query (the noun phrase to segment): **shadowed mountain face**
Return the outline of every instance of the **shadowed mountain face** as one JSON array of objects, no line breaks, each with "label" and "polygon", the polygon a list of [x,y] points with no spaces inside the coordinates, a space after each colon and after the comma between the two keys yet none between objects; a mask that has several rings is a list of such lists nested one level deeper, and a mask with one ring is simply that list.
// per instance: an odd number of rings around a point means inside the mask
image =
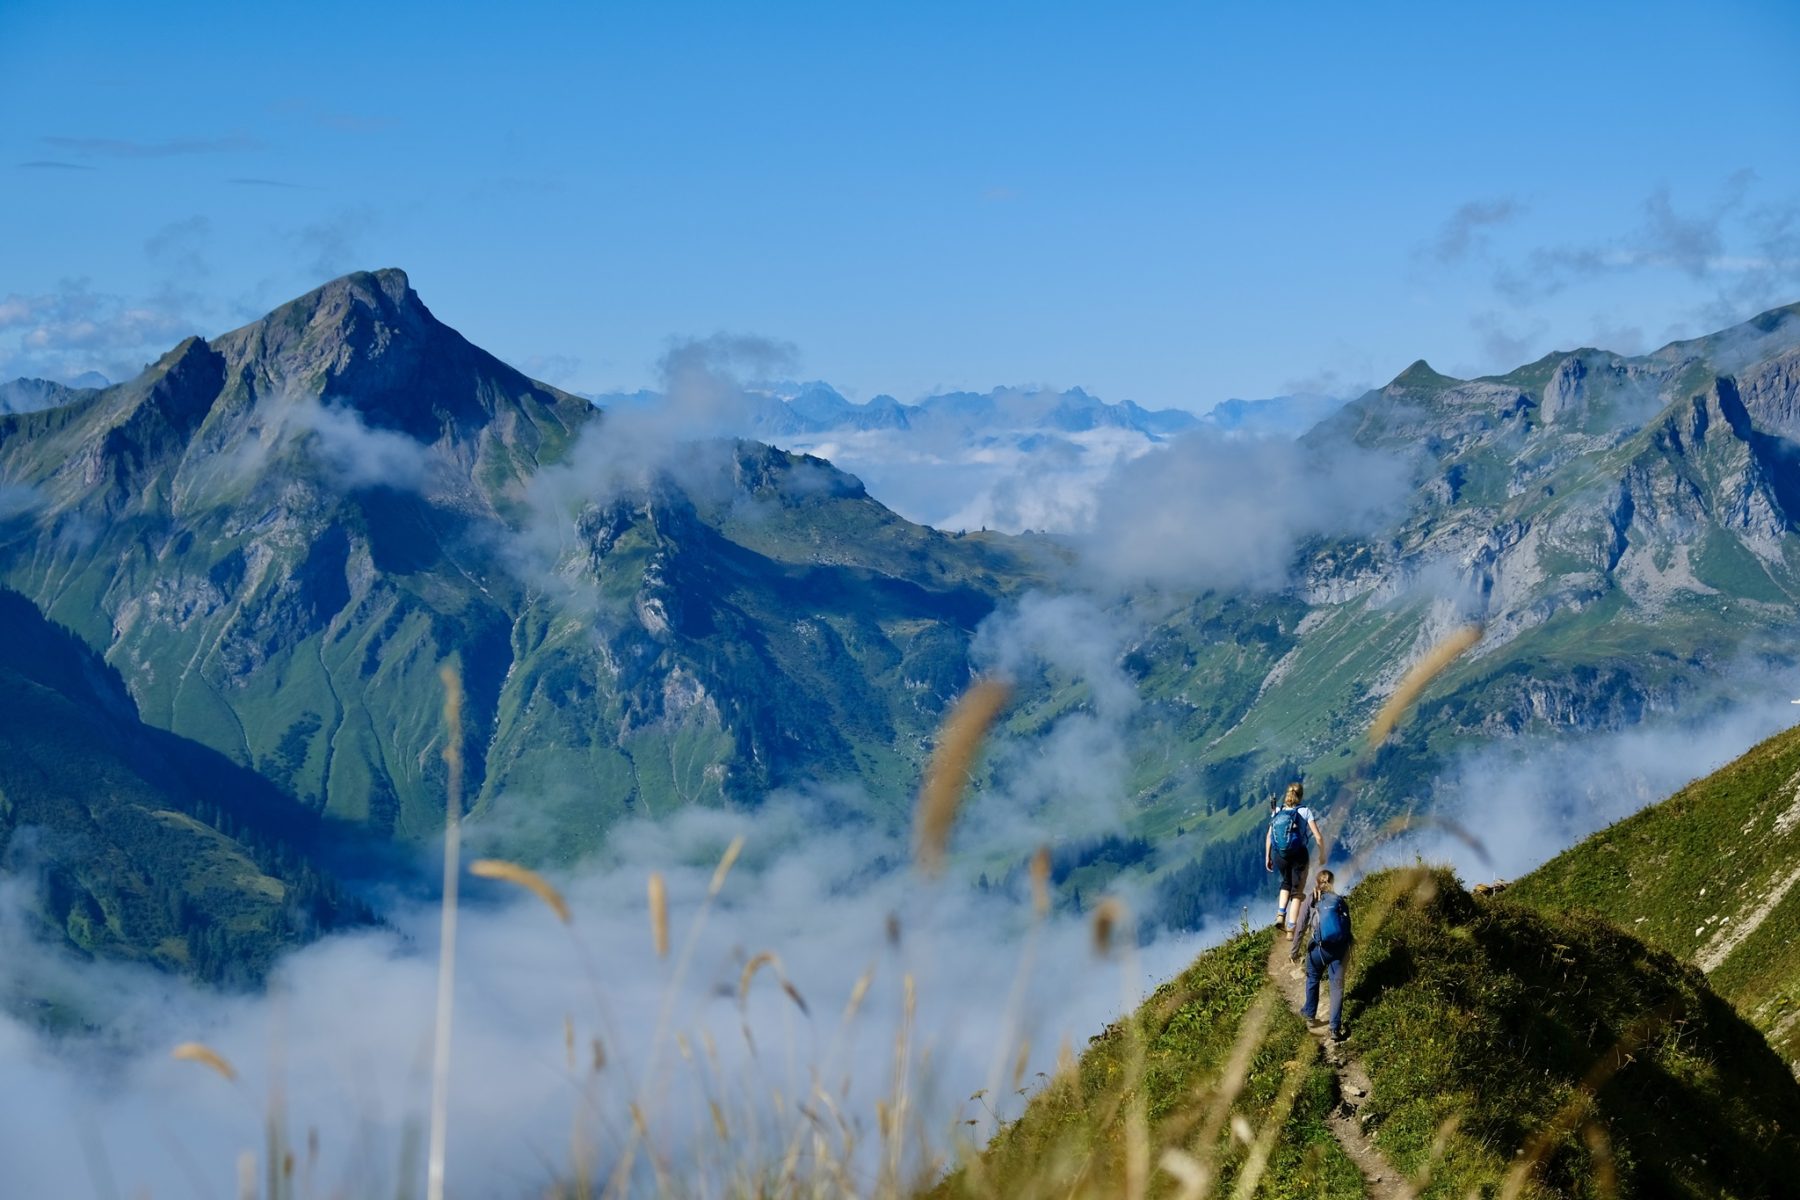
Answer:
[{"label": "shadowed mountain face", "polygon": [[1590,910],[1601,914],[1704,971],[1713,986],[1758,1027],[1796,1075],[1800,1077],[1800,940],[1792,935],[1800,915],[1800,729],[1791,729],[1760,744],[1734,762],[1667,799],[1570,848],[1518,883],[1518,899],[1549,911]]},{"label": "shadowed mountain face", "polygon": [[1023,552],[993,540],[950,538],[900,522],[829,465],[748,443],[711,443],[679,453],[611,439],[608,423],[587,402],[528,380],[436,321],[397,270],[345,277],[211,342],[189,338],[139,378],[42,411],[0,417],[0,475],[13,499],[0,516],[0,577],[107,656],[148,721],[201,742],[261,773],[309,809],[397,836],[425,836],[443,821],[440,664],[458,661],[468,690],[465,748],[473,806],[507,824],[517,853],[572,855],[592,846],[621,814],[757,797],[776,784],[858,777],[888,799],[904,791],[938,710],[966,681],[972,628],[1026,573]]},{"label": "shadowed mountain face", "polygon": [[[48,622],[18,593],[0,593],[0,864],[37,882],[39,931],[80,953],[144,960],[214,981],[243,982],[261,977],[280,949],[316,932],[359,919],[360,909],[315,865],[320,823],[262,779],[214,751],[141,723],[120,677],[72,634]],[[47,999],[22,963],[14,965],[0,1003]]]}]

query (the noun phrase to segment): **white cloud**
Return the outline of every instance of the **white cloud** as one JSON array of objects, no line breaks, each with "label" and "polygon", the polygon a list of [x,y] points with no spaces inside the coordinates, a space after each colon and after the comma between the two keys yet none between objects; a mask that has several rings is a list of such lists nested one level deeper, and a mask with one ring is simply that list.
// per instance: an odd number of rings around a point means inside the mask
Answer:
[{"label": "white cloud", "polygon": [[1085,564],[1121,585],[1146,584],[1187,588],[1274,588],[1286,583],[1300,541],[1311,536],[1371,533],[1396,516],[1410,491],[1412,473],[1405,461],[1346,443],[1330,446],[1273,438],[1230,438],[1202,429],[1181,436],[1165,449],[1118,466],[1099,492],[1093,524],[1078,540]]},{"label": "white cloud", "polygon": [[1481,842],[1480,852],[1449,833],[1432,830],[1400,842],[1382,861],[1411,861],[1414,853],[1455,865],[1467,879],[1516,878],[1589,835],[1669,795],[1735,759],[1759,741],[1794,724],[1789,701],[1800,684],[1800,674],[1749,668],[1724,673],[1731,681],[1731,698],[1693,703],[1686,712],[1662,714],[1623,731],[1490,742],[1470,749],[1437,779],[1423,802],[1423,810],[1461,826]]},{"label": "white cloud", "polygon": [[[817,804],[792,799],[751,814],[693,810],[661,825],[621,829],[611,867],[561,883],[576,914],[566,930],[534,899],[505,894],[465,909],[459,938],[448,1178],[458,1195],[533,1194],[569,1167],[572,1125],[607,1169],[616,1162],[633,1098],[644,1107],[657,1157],[673,1172],[697,1180],[779,1157],[789,1136],[809,1126],[796,1104],[819,1106],[814,1077],[864,1138],[858,1162],[871,1167],[877,1100],[891,1095],[896,1040],[904,1020],[905,976],[915,979],[917,1005],[908,1084],[919,1126],[941,1149],[958,1119],[987,1117],[968,1097],[998,1074],[1003,1086],[988,1100],[1001,1115],[1018,1111],[1003,1026],[1031,1040],[1030,1071],[1048,1070],[1064,1037],[1078,1043],[1153,983],[1176,970],[1199,948],[1199,940],[1165,941],[1115,963],[1095,962],[1081,920],[1053,919],[1034,939],[1039,974],[1021,981],[1030,900],[980,892],[955,879],[933,886],[881,865],[905,858],[904,838],[868,829],[823,829]],[[0,1164],[6,1194],[59,1195],[87,1186],[80,1166],[98,1146],[124,1193],[191,1194],[198,1180],[228,1196],[238,1153],[261,1146],[269,1096],[280,1091],[298,1155],[322,1189],[391,1190],[407,1128],[424,1113],[437,912],[428,905],[405,905],[391,915],[392,931],[339,936],[291,956],[267,1000],[202,994],[135,969],[78,967],[105,1035],[50,1041],[10,1019],[0,1020],[0,1102],[11,1148]],[[677,964],[721,848],[737,833],[748,839],[744,856],[695,942],[685,975]],[[651,949],[644,897],[647,871],[667,873],[676,955],[659,961]],[[747,956],[773,950],[811,1013],[802,1013],[764,972],[741,1011],[735,998]],[[237,1085],[167,1055],[171,1045],[203,1039],[243,1072]],[[853,1022],[841,1018],[859,975],[874,970],[864,1006]],[[5,942],[9,964],[44,955],[22,940],[15,921]],[[735,1138],[720,1154],[706,1101],[716,1100]],[[603,1040],[608,1066],[591,1077],[591,1037]],[[576,1068],[568,1067],[564,1018],[574,1023]],[[307,1130],[318,1130],[319,1162],[306,1165]],[[1003,999],[1018,984],[1023,1003],[1013,1012]],[[901,927],[898,946],[886,938],[891,914]]]},{"label": "white cloud", "polygon": [[324,403],[309,398],[293,404],[284,414],[288,436],[313,435],[318,458],[340,483],[349,488],[385,486],[403,490],[423,489],[437,460],[429,446],[401,432],[369,427],[355,410],[340,404]]}]

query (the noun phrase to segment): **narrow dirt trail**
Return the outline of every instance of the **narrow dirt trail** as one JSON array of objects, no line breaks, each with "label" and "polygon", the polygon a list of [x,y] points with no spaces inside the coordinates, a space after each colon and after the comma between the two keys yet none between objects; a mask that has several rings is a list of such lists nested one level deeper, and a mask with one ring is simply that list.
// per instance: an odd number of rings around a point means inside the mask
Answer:
[{"label": "narrow dirt trail", "polygon": [[[1328,1041],[1329,1027],[1324,1024],[1309,1030],[1319,1042],[1322,1056],[1337,1076],[1341,1101],[1326,1120],[1336,1140],[1361,1171],[1369,1200],[1411,1200],[1417,1193],[1374,1144],[1364,1129],[1359,1114],[1370,1093],[1371,1081],[1362,1063]],[[1304,980],[1300,965],[1289,962],[1287,936],[1278,935],[1266,970],[1291,1011],[1299,1012],[1304,993]],[[1327,984],[1321,980],[1320,1010],[1328,1006]]]}]

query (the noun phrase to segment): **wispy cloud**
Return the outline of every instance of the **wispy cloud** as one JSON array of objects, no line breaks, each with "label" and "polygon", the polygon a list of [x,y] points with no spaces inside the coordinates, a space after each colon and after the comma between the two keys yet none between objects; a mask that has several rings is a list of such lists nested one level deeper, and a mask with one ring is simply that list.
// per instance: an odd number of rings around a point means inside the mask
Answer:
[{"label": "wispy cloud", "polygon": [[1477,313],[1469,320],[1470,327],[1478,335],[1481,358],[1479,363],[1457,369],[1457,374],[1476,375],[1507,371],[1535,358],[1542,341],[1550,332],[1549,322],[1538,318],[1524,318],[1516,323],[1502,312],[1490,310]]},{"label": "wispy cloud", "polygon": [[1725,325],[1791,298],[1800,288],[1800,202],[1792,199],[1753,203],[1757,177],[1747,169],[1730,175],[1712,198],[1695,206],[1681,206],[1668,186],[1656,188],[1642,201],[1638,224],[1617,238],[1536,247],[1495,265],[1492,281],[1496,293],[1516,306],[1525,307],[1574,287],[1604,279],[1654,271],[1677,272],[1692,282],[1710,286],[1714,293],[1695,314],[1695,320]]},{"label": "wispy cloud", "polygon": [[210,275],[210,266],[204,254],[212,234],[212,224],[208,216],[196,215],[164,225],[147,239],[144,246],[145,253],[152,263],[174,273],[186,283]]},{"label": "wispy cloud", "polygon": [[29,375],[62,380],[95,369],[115,379],[137,374],[143,363],[193,331],[185,315],[173,308],[92,291],[84,281],[68,281],[59,292],[26,295],[15,293],[0,297],[0,377]]},{"label": "wispy cloud", "polygon": [[90,165],[51,160],[31,160],[16,164],[19,169],[63,171],[92,171],[98,169]]},{"label": "wispy cloud", "polygon": [[1206,429],[1183,434],[1166,448],[1120,465],[1100,491],[1094,522],[1079,541],[1085,563],[1120,585],[1145,584],[1183,588],[1277,588],[1287,585],[1300,542],[1309,536],[1366,534],[1376,531],[1397,515],[1410,492],[1411,464],[1397,457],[1367,450],[1347,441],[1337,445],[1302,443],[1283,438],[1229,438]]},{"label": "wispy cloud", "polygon": [[1489,243],[1488,231],[1513,221],[1525,211],[1524,205],[1509,197],[1470,201],[1459,206],[1443,224],[1434,240],[1426,249],[1430,256],[1440,263],[1452,263],[1464,260],[1474,252],[1486,249]]},{"label": "wispy cloud", "polygon": [[245,133],[239,132],[221,136],[207,137],[186,136],[153,141],[93,136],[46,136],[39,139],[42,144],[77,156],[128,159],[149,159],[196,155],[221,154],[260,149],[264,143]]},{"label": "wispy cloud", "polygon": [[303,257],[306,269],[321,279],[335,277],[364,265],[363,248],[368,237],[379,225],[380,219],[375,210],[366,206],[338,210],[292,230],[287,238]]},{"label": "wispy cloud", "polygon": [[399,123],[395,118],[382,115],[327,109],[308,98],[293,97],[272,103],[268,110],[282,116],[300,118],[320,127],[342,133],[365,134],[380,132],[396,127]]},{"label": "wispy cloud", "polygon": [[234,177],[226,180],[230,185],[295,190],[318,190],[312,186],[280,180],[251,177]]}]

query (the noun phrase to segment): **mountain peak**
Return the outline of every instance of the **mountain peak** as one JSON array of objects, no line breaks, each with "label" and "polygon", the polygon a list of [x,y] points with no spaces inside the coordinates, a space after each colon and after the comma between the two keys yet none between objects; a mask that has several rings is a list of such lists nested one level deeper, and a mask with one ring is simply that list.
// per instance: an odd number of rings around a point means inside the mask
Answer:
[{"label": "mountain peak", "polygon": [[280,306],[260,320],[214,339],[213,345],[257,394],[297,390],[354,407],[372,425],[400,430],[425,440],[435,440],[447,420],[457,425],[480,425],[491,419],[495,390],[481,381],[497,383],[499,392],[517,396],[537,393],[541,387],[478,348],[435,317],[412,288],[405,272],[395,267],[347,274]]},{"label": "mountain peak", "polygon": [[1459,382],[1452,377],[1446,376],[1432,368],[1425,359],[1419,359],[1412,363],[1389,383],[1389,388],[1435,388]]}]

